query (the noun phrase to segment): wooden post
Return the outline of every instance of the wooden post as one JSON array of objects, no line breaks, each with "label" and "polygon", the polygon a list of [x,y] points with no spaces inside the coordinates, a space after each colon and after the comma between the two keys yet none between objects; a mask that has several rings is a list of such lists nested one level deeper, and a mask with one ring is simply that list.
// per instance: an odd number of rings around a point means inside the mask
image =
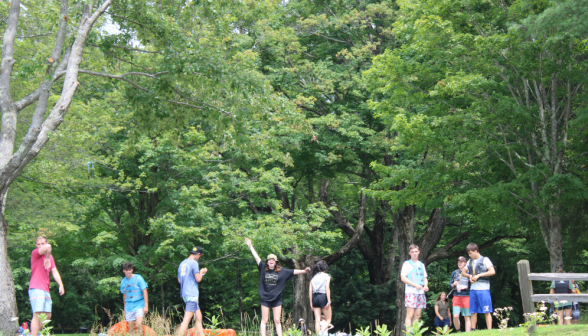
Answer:
[{"label": "wooden post", "polygon": [[533,313],[535,309],[531,296],[533,295],[533,290],[532,283],[528,276],[530,272],[530,265],[528,260],[522,260],[517,263],[519,278],[520,288],[522,300],[523,310],[524,313]]}]

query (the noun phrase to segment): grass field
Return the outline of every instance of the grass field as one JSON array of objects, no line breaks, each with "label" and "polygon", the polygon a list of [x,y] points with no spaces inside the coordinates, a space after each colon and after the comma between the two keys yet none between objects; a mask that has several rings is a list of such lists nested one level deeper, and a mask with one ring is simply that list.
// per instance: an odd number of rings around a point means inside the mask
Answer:
[{"label": "grass field", "polygon": [[[588,335],[588,325],[582,324],[577,325],[563,326],[557,326],[539,327],[534,335],[541,336],[553,335],[562,336],[583,336]],[[503,331],[497,329],[491,330],[479,330],[472,334],[474,336],[488,336],[511,335],[526,335],[526,330],[523,328],[510,328]]]}]

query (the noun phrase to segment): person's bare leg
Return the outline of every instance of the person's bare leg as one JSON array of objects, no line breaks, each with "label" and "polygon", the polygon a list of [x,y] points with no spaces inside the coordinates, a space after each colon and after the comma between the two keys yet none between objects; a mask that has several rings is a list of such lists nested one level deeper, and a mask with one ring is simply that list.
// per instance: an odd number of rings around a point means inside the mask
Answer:
[{"label": "person's bare leg", "polygon": [[332,319],[332,310],[331,306],[329,306],[322,310],[322,311],[325,317],[326,323],[326,325],[325,330],[321,330],[321,332],[326,332],[328,329],[331,323]]},{"label": "person's bare leg", "polygon": [[193,312],[188,312],[186,311],[184,315],[184,317],[179,329],[177,330],[176,335],[177,336],[184,336],[186,332],[194,314]]},{"label": "person's bare leg", "polygon": [[270,308],[262,305],[261,308],[262,315],[260,327],[260,336],[266,336],[266,332],[267,324],[269,317],[269,312]]},{"label": "person's bare leg", "polygon": [[571,319],[566,319],[568,317],[570,317],[571,318],[572,314],[572,308],[568,308],[570,309],[564,309],[565,316],[566,318],[564,318],[564,324],[569,325],[571,325]]},{"label": "person's bare leg", "polygon": [[465,330],[466,332],[470,332],[471,330],[471,321],[470,316],[464,316],[465,324]]},{"label": "person's bare leg", "polygon": [[487,326],[487,329],[492,329],[492,317],[491,313],[485,313],[485,318]]},{"label": "person's bare leg", "polygon": [[39,331],[40,329],[41,331],[41,326],[40,328],[41,323],[39,318],[38,315],[43,313],[39,312],[41,313],[34,313],[33,316],[31,323],[31,336],[37,336]]},{"label": "person's bare leg", "polygon": [[477,329],[477,313],[471,313],[471,328],[473,329]]},{"label": "person's bare leg", "polygon": [[405,325],[412,326],[412,322],[415,311],[415,308],[411,308],[407,307],[406,310],[406,312]]},{"label": "person's bare leg", "polygon": [[135,329],[135,321],[127,321],[128,328],[129,332],[129,334],[135,334],[136,330]]},{"label": "person's bare leg", "polygon": [[202,324],[203,317],[200,309],[199,309],[195,312],[194,316],[196,320],[195,323],[196,324],[197,336],[204,336],[203,327],[203,322]]},{"label": "person's bare leg", "polygon": [[563,325],[564,321],[563,316],[564,311],[562,310],[557,310],[556,313],[557,311],[558,321],[558,325]]},{"label": "person's bare leg", "polygon": [[422,309],[418,309],[418,307],[415,311],[412,321],[411,325],[414,325],[414,323],[420,320],[422,312]]},{"label": "person's bare leg", "polygon": [[454,330],[457,331],[461,329],[460,318],[460,314],[454,314],[453,317]]},{"label": "person's bare leg", "polygon": [[142,327],[142,323],[144,318],[144,316],[138,316],[136,317],[135,326],[135,330],[137,334],[142,335],[143,333]]},{"label": "person's bare leg", "polygon": [[320,331],[320,325],[321,309],[319,308],[313,308],[314,317],[315,321],[315,329],[316,335],[319,335]]},{"label": "person's bare leg", "polygon": [[282,331],[280,317],[281,319],[281,313],[282,307],[280,304],[280,306],[272,308],[274,323],[276,331],[277,336],[282,336]]}]

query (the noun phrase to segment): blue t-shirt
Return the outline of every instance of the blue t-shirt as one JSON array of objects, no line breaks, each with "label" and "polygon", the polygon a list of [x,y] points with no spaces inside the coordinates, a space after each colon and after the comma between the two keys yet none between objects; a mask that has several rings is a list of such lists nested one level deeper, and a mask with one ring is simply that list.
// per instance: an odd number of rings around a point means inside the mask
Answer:
[{"label": "blue t-shirt", "polygon": [[199,269],[198,262],[192,259],[186,259],[179,265],[178,272],[178,279],[180,280],[181,290],[180,294],[182,298],[190,297],[191,298],[198,298],[199,295],[198,284],[195,278],[195,274],[199,273]]},{"label": "blue t-shirt", "polygon": [[134,274],[129,280],[125,277],[121,280],[120,292],[126,295],[125,302],[125,311],[133,311],[144,308],[145,305],[143,293],[142,291],[148,287],[147,283],[145,281],[139,274]]}]

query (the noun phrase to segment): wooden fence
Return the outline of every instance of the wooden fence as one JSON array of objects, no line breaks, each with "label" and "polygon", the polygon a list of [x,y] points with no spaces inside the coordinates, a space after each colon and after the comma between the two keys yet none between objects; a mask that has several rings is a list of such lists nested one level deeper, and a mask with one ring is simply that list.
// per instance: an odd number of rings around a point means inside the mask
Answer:
[{"label": "wooden fence", "polygon": [[569,302],[588,302],[588,294],[534,294],[533,291],[532,281],[558,281],[563,280],[586,281],[588,280],[588,273],[531,273],[529,261],[525,260],[522,260],[517,263],[519,278],[520,288],[524,313],[533,313],[535,309],[533,302],[552,302],[565,300]]}]

